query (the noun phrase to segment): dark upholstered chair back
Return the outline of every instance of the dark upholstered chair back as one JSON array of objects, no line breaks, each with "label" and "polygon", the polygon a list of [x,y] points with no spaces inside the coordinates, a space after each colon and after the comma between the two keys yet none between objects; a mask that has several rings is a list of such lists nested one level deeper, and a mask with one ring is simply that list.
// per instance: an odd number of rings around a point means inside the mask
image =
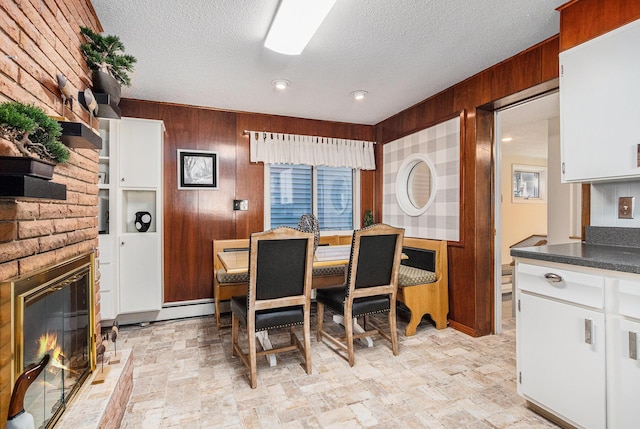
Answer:
[{"label": "dark upholstered chair back", "polygon": [[287,296],[304,295],[305,277],[305,268],[308,239],[286,239],[284,240],[264,240],[258,241],[256,292],[256,300],[262,300],[280,298]]},{"label": "dark upholstered chair back", "polygon": [[355,288],[359,288],[385,285],[391,283],[394,260],[397,238],[397,234],[391,235],[362,236],[360,239],[360,249],[358,259]]}]

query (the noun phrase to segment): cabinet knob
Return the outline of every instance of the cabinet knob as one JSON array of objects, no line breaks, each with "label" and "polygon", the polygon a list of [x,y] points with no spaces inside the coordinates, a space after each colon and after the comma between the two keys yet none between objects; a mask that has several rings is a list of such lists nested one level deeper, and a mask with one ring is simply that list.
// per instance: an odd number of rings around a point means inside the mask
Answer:
[{"label": "cabinet knob", "polygon": [[125,243],[123,240],[120,244],[120,246],[124,246],[125,244]]},{"label": "cabinet knob", "polygon": [[553,273],[547,273],[543,275],[545,276],[544,277],[548,282],[553,283],[559,283],[563,281],[562,275],[561,277],[560,275]]},{"label": "cabinet knob", "polygon": [[125,179],[123,176],[121,179],[121,182],[124,182],[125,180]]}]

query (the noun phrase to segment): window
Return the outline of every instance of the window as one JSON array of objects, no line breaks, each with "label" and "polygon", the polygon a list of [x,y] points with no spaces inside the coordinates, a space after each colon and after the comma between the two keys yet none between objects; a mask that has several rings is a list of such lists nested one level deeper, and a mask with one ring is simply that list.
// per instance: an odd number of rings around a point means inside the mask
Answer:
[{"label": "window", "polygon": [[546,202],[546,181],[547,171],[546,167],[541,166],[521,165],[513,164],[512,169],[512,181],[513,185],[512,198],[512,202],[516,203],[525,202]]},{"label": "window", "polygon": [[272,228],[283,226],[296,227],[301,214],[311,213],[316,214],[322,231],[334,231],[353,230],[356,223],[354,219],[355,207],[354,203],[359,195],[359,186],[355,185],[358,176],[351,168],[315,167],[304,165],[273,164],[265,166],[265,183],[269,183],[265,188],[265,228]]}]

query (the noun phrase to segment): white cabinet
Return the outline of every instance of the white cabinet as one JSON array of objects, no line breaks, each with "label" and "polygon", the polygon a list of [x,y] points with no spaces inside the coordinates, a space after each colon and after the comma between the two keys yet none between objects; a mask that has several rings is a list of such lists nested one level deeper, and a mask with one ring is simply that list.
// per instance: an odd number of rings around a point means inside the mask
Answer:
[{"label": "white cabinet", "polygon": [[640,19],[566,51],[560,53],[560,109],[563,182],[573,182],[626,179],[640,176],[638,149],[640,142],[640,105],[637,101],[640,97],[640,86],[637,81],[640,73]]},{"label": "white cabinet", "polygon": [[[127,118],[119,120],[101,120],[101,131],[109,136],[110,143],[103,161],[109,165],[108,183],[103,185],[107,201],[103,205],[109,208],[107,215],[99,216],[100,229],[105,231],[100,237],[99,243],[101,258],[101,314],[103,319],[114,318],[120,314],[159,311],[162,307],[163,276],[162,201],[162,159],[164,128],[162,121]],[[142,219],[149,222],[147,226],[144,222],[135,222]]]},{"label": "white cabinet", "polygon": [[640,419],[640,409],[637,405],[637,399],[640,395],[640,368],[638,340],[640,333],[640,275],[516,258],[517,344],[518,392],[528,400],[571,424],[581,427],[623,429],[636,428]]},{"label": "white cabinet", "polygon": [[[162,160],[164,126],[161,121],[127,118],[123,118],[119,123],[118,154],[118,195],[117,199],[119,222],[117,230],[119,259],[119,313],[129,313],[159,311],[162,306],[163,263],[162,258]],[[136,220],[140,221],[143,215],[148,216],[149,225],[142,229],[140,223],[136,226]]]},{"label": "white cabinet", "polygon": [[518,299],[517,323],[518,339],[517,349],[519,393],[535,404],[578,426],[594,428],[604,428],[606,423],[605,340],[605,325],[603,289],[605,280],[600,276],[593,276],[562,269],[525,264],[519,264],[517,273]]},{"label": "white cabinet", "polygon": [[640,326],[640,281],[619,280],[613,282],[612,289],[616,292],[612,299],[612,315],[607,317],[608,329],[608,353],[607,358],[609,365],[607,377],[609,382],[607,394],[610,411],[608,415],[608,427],[613,428],[626,429],[637,428],[640,421],[640,407],[638,407],[638,398],[640,394],[640,350],[639,346]]}]

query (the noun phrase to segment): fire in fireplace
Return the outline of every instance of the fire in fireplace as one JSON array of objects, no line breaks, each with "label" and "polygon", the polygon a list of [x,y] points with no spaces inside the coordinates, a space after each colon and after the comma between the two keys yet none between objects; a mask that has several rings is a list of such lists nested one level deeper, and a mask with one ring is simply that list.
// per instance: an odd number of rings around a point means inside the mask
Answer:
[{"label": "fire in fireplace", "polygon": [[27,390],[24,400],[24,410],[33,415],[36,428],[49,428],[53,426],[83,382],[95,367],[93,286],[94,282],[94,262],[93,253],[89,253],[29,276],[22,277],[10,282],[12,287],[12,308],[14,316],[12,334],[13,352],[12,367],[12,384],[29,365],[39,362],[47,353],[50,358],[45,368]]}]

